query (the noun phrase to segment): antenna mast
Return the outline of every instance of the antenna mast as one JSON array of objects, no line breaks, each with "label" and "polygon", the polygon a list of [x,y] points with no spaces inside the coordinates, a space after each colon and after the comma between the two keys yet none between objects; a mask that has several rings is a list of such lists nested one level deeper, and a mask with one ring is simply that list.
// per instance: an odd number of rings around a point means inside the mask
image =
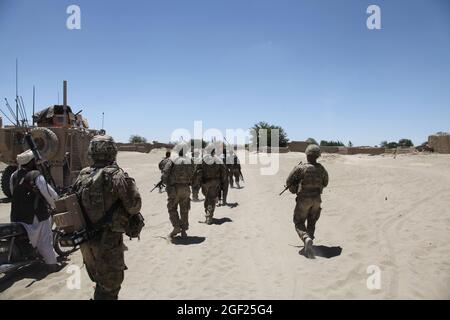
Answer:
[{"label": "antenna mast", "polygon": [[33,99],[32,114],[32,124],[34,127],[35,123],[34,117],[35,111],[35,86],[33,86]]},{"label": "antenna mast", "polygon": [[16,57],[16,100],[15,98],[16,102],[16,125],[19,126],[19,120],[18,115],[19,111],[18,98],[18,60]]}]

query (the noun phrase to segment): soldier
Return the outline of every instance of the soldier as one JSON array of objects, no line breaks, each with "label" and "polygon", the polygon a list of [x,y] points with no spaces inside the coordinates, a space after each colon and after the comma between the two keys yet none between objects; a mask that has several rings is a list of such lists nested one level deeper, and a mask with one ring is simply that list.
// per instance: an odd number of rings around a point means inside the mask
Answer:
[{"label": "soldier", "polygon": [[220,157],[221,160],[224,165],[226,174],[227,183],[221,185],[218,197],[218,206],[225,206],[227,205],[228,185],[228,178],[230,174],[230,169],[227,165],[226,163],[227,157],[227,151],[225,147],[224,146],[222,154]]},{"label": "soldier", "polygon": [[[165,167],[167,163],[170,159],[171,153],[170,151],[166,151],[165,158],[164,158],[159,162],[158,166],[161,173],[162,174]],[[162,193],[163,186],[161,183],[158,188],[159,188],[159,193]]]},{"label": "soldier", "polygon": [[[321,155],[320,147],[316,145],[309,145],[305,151],[307,158],[307,164],[299,164],[294,168],[287,179],[286,183],[291,193],[297,194],[296,205],[294,212],[294,220],[295,228],[300,238],[304,243],[304,253],[306,257],[313,258],[314,254],[312,249],[316,222],[319,219],[321,211],[321,197],[322,191],[328,184],[328,174],[325,168],[316,161]],[[307,221],[307,227],[305,227],[305,221]]]},{"label": "soldier", "polygon": [[203,158],[202,164],[196,166],[195,174],[199,177],[202,187],[202,192],[205,197],[204,203],[206,220],[205,223],[209,225],[213,224],[213,217],[218,196],[221,189],[228,184],[226,170],[225,166],[220,158],[215,155],[215,149],[211,147],[209,151]]},{"label": "soldier", "polygon": [[[168,202],[167,206],[169,214],[170,221],[173,227],[173,231],[169,234],[169,238],[173,239],[179,232],[183,238],[187,236],[186,232],[189,228],[188,216],[190,208],[190,198],[191,192],[190,187],[192,183],[194,172],[194,167],[191,159],[186,156],[186,154],[189,149],[185,144],[179,152],[178,156],[171,159],[167,162],[163,171],[162,180],[166,186],[166,190],[168,197]],[[178,205],[180,208],[180,213],[178,213]]]},{"label": "soldier", "polygon": [[87,241],[81,244],[81,251],[88,274],[92,281],[96,283],[94,300],[117,300],[126,268],[124,257],[123,231],[124,233],[123,217],[129,217],[139,213],[141,206],[141,197],[134,181],[116,163],[117,148],[113,138],[107,135],[96,136],[91,140],[88,150],[88,154],[93,162],[92,166],[82,170],[72,188],[77,195],[85,218],[87,229],[94,233]]},{"label": "soldier", "polygon": [[234,189],[234,182],[236,182],[237,188],[241,188],[240,185],[241,170],[241,166],[238,158],[236,154],[232,153],[231,153],[227,160],[226,164],[229,169],[229,179],[230,187]]},{"label": "soldier", "polygon": [[[198,178],[197,176],[196,179],[193,178],[191,189],[192,189],[192,200],[195,201],[199,201],[199,194],[201,187],[201,183]],[[192,150],[192,162],[194,170],[195,170],[195,165],[201,163],[202,160],[200,152],[198,150],[194,150],[193,152]]]}]

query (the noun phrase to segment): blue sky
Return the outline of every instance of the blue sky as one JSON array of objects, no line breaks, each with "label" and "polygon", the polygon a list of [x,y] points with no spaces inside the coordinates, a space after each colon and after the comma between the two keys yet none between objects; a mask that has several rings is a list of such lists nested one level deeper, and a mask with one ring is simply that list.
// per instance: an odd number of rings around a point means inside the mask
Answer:
[{"label": "blue sky", "polygon": [[[19,88],[30,111],[33,85],[37,88],[37,110],[56,103],[64,79],[69,80],[69,104],[76,110],[83,109],[92,127],[101,127],[101,113],[105,112],[105,127],[118,141],[126,141],[131,134],[140,134],[151,140],[168,141],[173,130],[177,128],[193,129],[194,120],[203,120],[205,129],[248,128],[258,121],[267,121],[284,127],[292,141],[308,138],[350,140],[357,145],[377,145],[383,140],[413,139],[416,144],[424,142],[431,133],[450,130],[450,0],[387,1],[341,0],[159,0],[97,1],[77,0],[0,0],[0,105],[4,110],[3,97],[13,101],[15,93],[15,58],[20,60]],[[66,25],[66,7],[75,3],[81,7],[81,30],[67,30]],[[371,3],[381,7],[382,30],[368,30],[366,26],[367,8]]]}]

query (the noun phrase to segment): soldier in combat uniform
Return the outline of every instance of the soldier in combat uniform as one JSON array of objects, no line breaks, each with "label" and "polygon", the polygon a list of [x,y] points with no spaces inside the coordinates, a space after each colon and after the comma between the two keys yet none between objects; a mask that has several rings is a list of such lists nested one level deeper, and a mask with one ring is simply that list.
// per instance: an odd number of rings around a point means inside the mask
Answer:
[{"label": "soldier in combat uniform", "polygon": [[207,153],[203,158],[202,164],[196,166],[195,174],[199,177],[202,187],[202,192],[205,197],[204,203],[206,220],[205,223],[209,225],[213,224],[213,218],[216,205],[216,201],[222,188],[225,189],[225,187],[228,183],[228,179],[225,166],[221,159],[215,155],[215,148],[210,146],[209,147]]},{"label": "soldier in combat uniform", "polygon": [[229,169],[229,179],[230,187],[234,189],[234,182],[235,182],[238,189],[240,189],[241,166],[238,158],[236,154],[232,152],[231,153],[227,158],[226,164]]},{"label": "soldier in combat uniform", "polygon": [[[164,158],[159,162],[158,167],[162,175],[164,169],[166,165],[170,160],[171,153],[170,151],[166,151],[165,158]],[[163,187],[163,185],[159,185],[159,193],[162,193]]]},{"label": "soldier in combat uniform", "polygon": [[[169,234],[169,238],[173,239],[177,234],[181,233],[181,237],[185,237],[187,236],[186,232],[189,228],[188,216],[190,208],[190,198],[191,192],[190,187],[193,181],[194,167],[191,159],[186,156],[189,149],[188,145],[182,145],[180,150],[178,156],[174,157],[167,162],[163,171],[162,180],[166,186],[166,190],[168,197],[168,202],[167,206],[169,214],[170,221],[173,227],[173,231]],[[178,205],[180,209],[180,213],[178,213]]]},{"label": "soldier in combat uniform", "polygon": [[224,146],[222,154],[220,158],[224,165],[226,173],[227,178],[227,182],[226,184],[222,184],[220,185],[220,189],[218,197],[219,202],[216,206],[225,206],[227,205],[228,187],[228,178],[231,173],[230,174],[230,169],[227,164],[226,162],[227,158],[227,150]]},{"label": "soldier in combat uniform", "polygon": [[[201,183],[198,178],[197,176],[196,179],[193,178],[191,189],[192,189],[192,200],[195,201],[199,201],[199,194],[201,187]],[[200,151],[196,150],[194,150],[193,149],[191,159],[192,157],[192,162],[194,170],[195,172],[195,165],[200,164],[201,164],[202,159]]]},{"label": "soldier in combat uniform", "polygon": [[124,216],[128,217],[139,213],[141,206],[141,197],[134,181],[116,164],[117,147],[112,137],[106,135],[96,136],[91,140],[88,150],[88,154],[93,162],[92,166],[82,170],[74,184],[72,189],[77,195],[85,217],[87,229],[95,231],[89,240],[81,244],[81,251],[88,274],[92,281],[96,283],[94,295],[94,300],[117,300],[124,277],[124,271],[126,267],[124,259],[124,249],[123,238],[124,226],[120,223]]},{"label": "soldier in combat uniform", "polygon": [[[313,243],[316,223],[320,217],[321,209],[321,195],[323,190],[328,184],[329,179],[326,169],[316,161],[321,155],[320,147],[312,144],[308,146],[305,152],[307,157],[307,163],[297,165],[292,171],[287,179],[286,184],[289,188],[290,192],[297,195],[293,221],[297,232],[300,238],[304,243],[304,255],[309,258],[314,258],[313,247]],[[304,225],[307,221],[307,226]]]}]

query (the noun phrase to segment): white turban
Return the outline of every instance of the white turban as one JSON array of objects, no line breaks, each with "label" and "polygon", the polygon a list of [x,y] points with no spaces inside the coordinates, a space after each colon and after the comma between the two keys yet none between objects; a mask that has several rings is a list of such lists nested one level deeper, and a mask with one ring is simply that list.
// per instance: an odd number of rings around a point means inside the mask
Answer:
[{"label": "white turban", "polygon": [[28,150],[18,155],[17,156],[17,161],[20,166],[26,165],[27,164],[34,159],[34,155],[32,151],[30,150]]}]

